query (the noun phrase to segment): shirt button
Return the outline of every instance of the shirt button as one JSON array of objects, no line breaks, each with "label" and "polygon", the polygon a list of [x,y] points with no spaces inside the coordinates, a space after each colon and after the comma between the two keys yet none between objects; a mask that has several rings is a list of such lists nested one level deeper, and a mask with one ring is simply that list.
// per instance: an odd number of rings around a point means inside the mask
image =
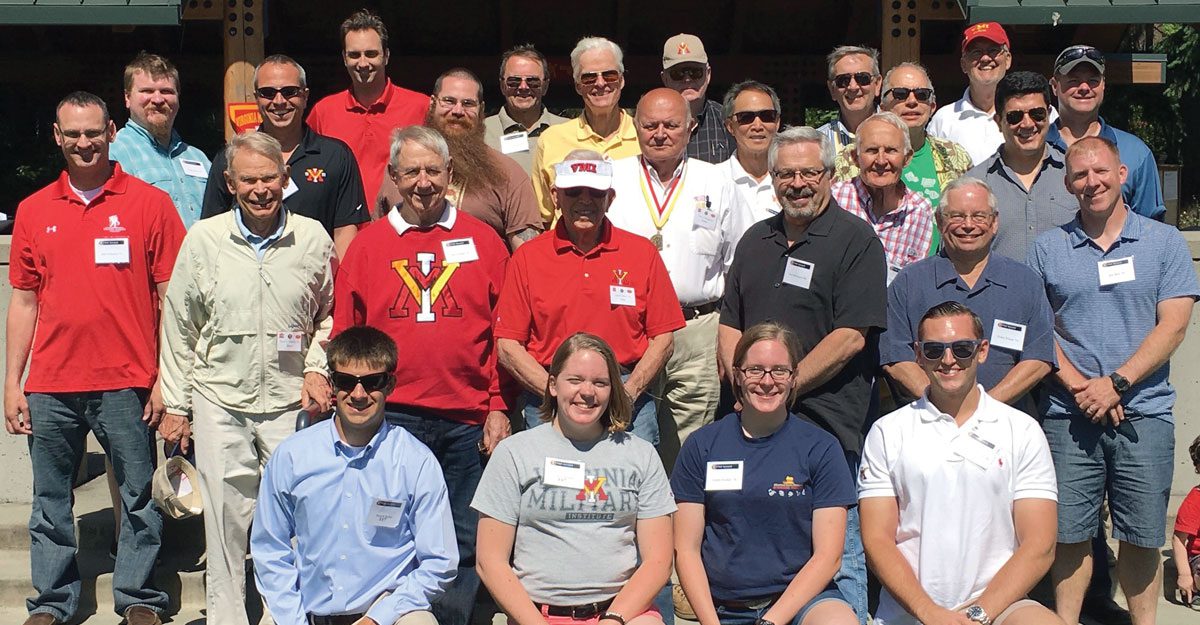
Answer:
[{"label": "shirt button", "polygon": [[344,524],[342,525],[343,529],[348,529],[348,524]]},{"label": "shirt button", "polygon": [[344,496],[348,499],[350,499],[352,497],[351,494],[348,493]]},{"label": "shirt button", "polygon": [[347,558],[347,556],[343,554],[338,558],[341,560],[346,560]]},{"label": "shirt button", "polygon": [[590,275],[589,273],[585,273],[584,272],[583,277],[587,278],[591,276]]},{"label": "shirt button", "polygon": [[781,283],[777,282],[778,283],[774,283],[774,288],[779,288],[781,285]]}]

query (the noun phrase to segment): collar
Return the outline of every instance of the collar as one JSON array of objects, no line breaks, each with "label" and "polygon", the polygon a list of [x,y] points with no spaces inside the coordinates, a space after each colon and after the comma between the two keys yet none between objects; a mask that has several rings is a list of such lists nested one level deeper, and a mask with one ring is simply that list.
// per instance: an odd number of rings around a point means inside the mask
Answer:
[{"label": "collar", "polygon": [[[939,253],[930,259],[932,265],[935,288],[941,288],[950,283],[958,283],[960,278],[944,247]],[[988,283],[1007,288],[1007,281],[998,264],[1003,262],[1003,256],[990,254],[987,262],[976,285],[977,289],[983,283]]]},{"label": "collar", "polygon": [[[662,188],[663,184],[656,174],[656,170],[651,166],[642,154],[638,154],[641,172],[644,176],[646,172],[650,172],[650,181]],[[679,179],[686,165],[690,159],[685,153],[673,173],[672,180]]]},{"label": "collar", "polygon": [[528,129],[522,124],[514,120],[507,112],[506,106],[502,106],[497,115],[503,134],[519,131],[525,131],[529,132],[531,136],[535,136],[552,124],[548,119],[551,115],[548,109],[543,105],[539,118],[535,123],[533,127]]},{"label": "collar", "polygon": [[606,216],[601,225],[602,231],[597,246],[586,254],[579,250],[570,239],[563,220],[559,219],[553,230],[552,242],[556,252],[561,254],[571,250],[582,256],[591,256],[603,251],[615,251],[619,249],[619,244],[614,235],[614,227]]},{"label": "collar", "polygon": [[[842,210],[831,194],[827,205],[821,213],[810,222],[802,238],[794,243],[798,244],[811,236],[829,236],[836,218],[832,213],[838,210]],[[786,247],[787,240],[786,230],[784,225],[785,213],[782,209],[768,220],[769,229],[763,237],[765,239],[777,239]]]},{"label": "collar", "polygon": [[896,183],[904,188],[904,193],[896,209],[890,211],[881,217],[877,218],[871,209],[872,203],[870,192],[859,176],[855,176],[852,180],[861,207],[872,223],[877,223],[883,221],[898,221],[913,209],[912,199],[916,194],[904,184],[902,180]]},{"label": "collar", "polygon": [[[1047,134],[1047,143],[1051,143],[1060,149],[1065,151],[1066,147],[1065,141],[1062,137],[1060,130],[1062,123],[1061,115],[1054,123],[1050,124]],[[1098,120],[1100,125],[1098,136],[1109,140],[1116,144],[1117,140],[1116,134],[1113,128],[1104,121],[1103,117],[1098,116]]]},{"label": "collar", "polygon": [[[1126,205],[1126,216],[1117,240],[1126,241],[1137,241],[1144,235],[1145,227],[1140,217]],[[1078,211],[1072,221],[1065,225],[1072,247],[1077,248],[1091,241],[1082,228],[1080,213]]]},{"label": "collar", "polygon": [[772,177],[769,170],[762,182],[756,181],[754,177],[747,172],[738,159],[736,149],[729,158],[731,177],[735,183],[744,184],[751,184],[756,186],[760,186],[764,184],[768,185],[772,184]]},{"label": "collar", "polygon": [[[913,405],[922,422],[929,423],[944,420],[954,422],[953,417],[941,411],[928,399],[928,387],[924,394]],[[996,411],[990,404],[995,400],[989,396],[981,385],[977,384],[976,388],[980,391],[980,400],[974,412],[964,425],[975,421],[984,422],[996,422],[998,418]]]},{"label": "collar", "polygon": [[380,426],[365,447],[355,448],[342,441],[336,426],[336,414],[328,420],[328,429],[335,454],[352,458],[369,454],[376,450],[390,432],[393,427],[386,419],[382,420]]},{"label": "collar", "polygon": [[[415,225],[408,222],[401,216],[397,206],[393,206],[386,216],[390,224],[394,228],[398,235],[402,235],[407,231],[411,229],[421,229]],[[442,214],[434,225],[442,228],[447,231],[451,231],[456,222],[457,211],[454,205],[448,200],[444,200],[445,205]]]},{"label": "collar", "polygon": [[[1049,166],[1053,166],[1057,168],[1065,168],[1065,152],[1056,145],[1053,144],[1047,139],[1044,149],[1044,153],[1039,168],[1039,173],[1044,170]],[[987,169],[990,172],[1004,172],[1006,176],[1015,181],[1017,177],[1015,173],[1004,161],[1003,154],[1003,146],[1001,146],[991,158],[993,158]]]},{"label": "collar", "polygon": [[187,147],[183,146],[181,137],[176,130],[172,128],[168,146],[164,148],[151,134],[148,130],[138,124],[131,118],[127,122],[125,128],[129,129],[133,132],[140,135],[157,150],[166,152],[169,156],[174,156],[179,151],[181,151]]},{"label": "collar", "polygon": [[[631,116],[625,113],[623,109],[618,109],[620,116],[619,126],[616,135],[622,140],[637,141],[636,129],[633,124]],[[596,138],[603,140],[590,126],[587,122],[585,112],[581,112],[576,119],[578,126],[576,130],[576,137],[581,142],[592,140]]]},{"label": "collar", "polygon": [[[128,188],[129,175],[125,173],[118,162],[110,161],[112,172],[109,178],[102,186],[101,195],[108,194],[124,194]],[[65,199],[81,204],[83,203],[71,188],[68,171],[63,170],[56,182],[55,199]]]},{"label": "collar", "polygon": [[[287,164],[289,165],[299,158],[299,154],[320,154],[320,144],[315,141],[315,132],[311,130],[307,123],[302,122],[302,131],[300,139]],[[257,132],[264,132],[262,123],[256,129]]]},{"label": "collar", "polygon": [[245,223],[242,213],[241,207],[237,205],[235,199],[235,203],[232,209],[236,226],[242,237],[251,244],[255,245],[282,237],[288,222],[287,217],[287,210],[281,205],[277,219],[277,228],[269,235],[264,237],[252,232]]},{"label": "collar", "polygon": [[390,79],[385,77],[385,86],[380,98],[368,106],[364,106],[354,97],[353,86],[346,91],[346,110],[354,112],[363,113],[379,109],[386,109],[389,104],[394,92],[395,88]]},{"label": "collar", "polygon": [[709,114],[715,114],[717,119],[719,120],[723,112],[721,105],[710,99],[706,99],[699,113],[696,117],[697,127],[703,124],[708,118]]},{"label": "collar", "polygon": [[955,104],[954,109],[956,113],[965,113],[971,116],[981,116],[990,118],[991,115],[975,106],[970,97],[970,87],[968,86],[964,91],[962,98]]}]

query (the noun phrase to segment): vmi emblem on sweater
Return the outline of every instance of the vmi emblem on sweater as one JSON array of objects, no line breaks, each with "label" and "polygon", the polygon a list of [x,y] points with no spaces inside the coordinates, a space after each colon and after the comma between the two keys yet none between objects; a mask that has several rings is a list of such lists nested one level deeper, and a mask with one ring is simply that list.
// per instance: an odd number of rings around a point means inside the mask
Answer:
[{"label": "vmi emblem on sweater", "polygon": [[416,266],[410,265],[408,259],[393,260],[391,266],[402,281],[405,288],[401,290],[389,311],[390,316],[394,318],[407,318],[411,315],[410,304],[416,303],[418,309],[415,318],[416,322],[436,322],[438,313],[448,317],[462,317],[462,310],[449,287],[450,279],[459,267],[460,263],[445,263],[437,262],[435,253],[419,252],[416,255]]}]

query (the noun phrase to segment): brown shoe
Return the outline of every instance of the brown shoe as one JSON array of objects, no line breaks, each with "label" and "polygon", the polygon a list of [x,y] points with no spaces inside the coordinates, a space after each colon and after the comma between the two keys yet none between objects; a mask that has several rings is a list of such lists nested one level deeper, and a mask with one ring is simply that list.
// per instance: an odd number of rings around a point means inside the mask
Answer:
[{"label": "brown shoe", "polygon": [[39,612],[30,615],[23,625],[59,625],[60,621],[51,614],[44,612]]},{"label": "brown shoe", "polygon": [[145,606],[132,606],[125,611],[125,621],[126,625],[163,625],[157,613]]},{"label": "brown shoe", "polygon": [[696,621],[697,617],[684,592],[682,586],[678,584],[674,584],[672,588],[672,594],[674,611],[676,616],[683,620]]}]

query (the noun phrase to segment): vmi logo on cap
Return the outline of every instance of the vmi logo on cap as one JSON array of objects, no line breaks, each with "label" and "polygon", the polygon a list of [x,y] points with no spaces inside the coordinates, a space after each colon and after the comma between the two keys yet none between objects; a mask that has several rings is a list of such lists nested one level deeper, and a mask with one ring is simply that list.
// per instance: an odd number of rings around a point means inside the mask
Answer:
[{"label": "vmi logo on cap", "polygon": [[677,55],[685,55],[690,54],[690,48],[686,42],[678,44],[677,49]]},{"label": "vmi logo on cap", "polygon": [[972,26],[971,29],[974,32],[978,32],[986,30],[989,28],[989,23],[985,22],[981,22],[983,23],[978,23]]},{"label": "vmi logo on cap", "polygon": [[592,162],[579,162],[571,164],[571,169],[573,173],[583,172],[594,173],[598,173],[596,163]]}]

